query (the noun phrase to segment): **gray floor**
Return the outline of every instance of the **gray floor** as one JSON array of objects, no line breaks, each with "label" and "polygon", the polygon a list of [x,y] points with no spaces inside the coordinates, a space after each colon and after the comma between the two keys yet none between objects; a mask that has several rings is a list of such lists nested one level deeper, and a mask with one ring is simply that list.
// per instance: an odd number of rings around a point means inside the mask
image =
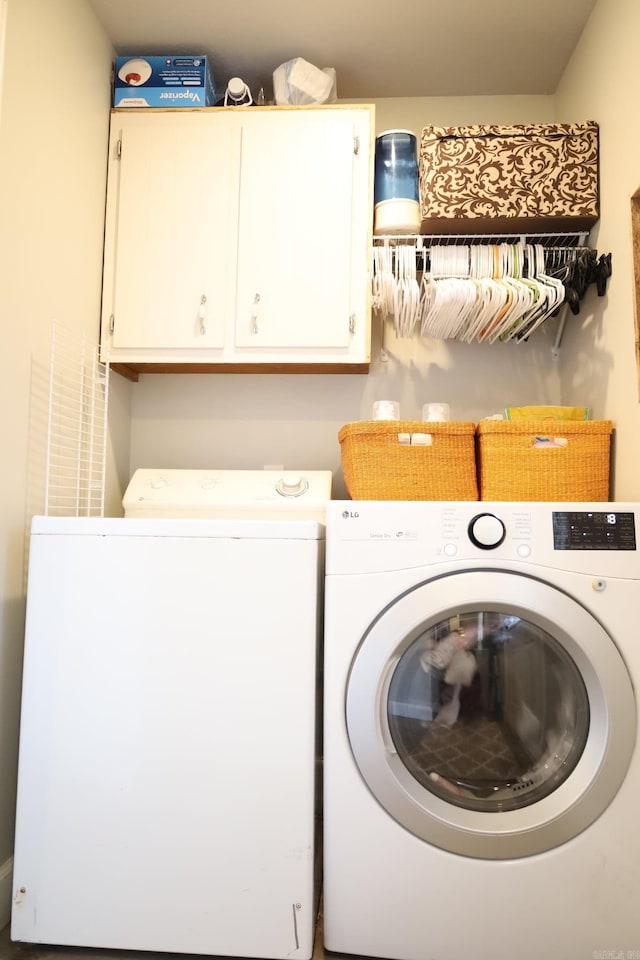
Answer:
[{"label": "gray floor", "polygon": [[[36,944],[15,943],[10,940],[8,925],[0,934],[0,960],[172,960],[203,960],[202,956],[115,950],[92,949],[76,947],[66,947]],[[320,916],[317,924],[313,956],[313,960],[322,960],[326,955],[339,960],[340,954],[325,954],[322,944],[322,917]]]}]

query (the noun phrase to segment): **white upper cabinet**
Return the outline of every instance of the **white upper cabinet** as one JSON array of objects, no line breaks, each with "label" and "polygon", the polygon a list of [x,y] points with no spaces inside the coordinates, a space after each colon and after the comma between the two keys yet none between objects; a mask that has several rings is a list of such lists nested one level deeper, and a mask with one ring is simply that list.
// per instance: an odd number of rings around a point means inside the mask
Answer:
[{"label": "white upper cabinet", "polygon": [[345,107],[216,109],[192,111],[113,111],[111,128],[102,322],[102,358],[137,370],[203,365],[323,365],[354,368],[368,364],[370,352],[370,293],[373,108]]},{"label": "white upper cabinet", "polygon": [[236,332],[236,345],[259,350],[263,347],[347,348],[349,341],[349,318],[359,305],[351,300],[352,220],[352,197],[354,190],[354,120],[343,113],[298,114],[286,111],[263,113],[242,127],[242,144]]},{"label": "white upper cabinet", "polygon": [[137,354],[149,350],[222,348],[225,341],[225,320],[234,298],[233,275],[236,254],[228,236],[235,231],[240,138],[225,114],[215,123],[203,123],[197,113],[169,115],[114,116],[112,127],[112,158],[109,191],[112,207],[107,244],[108,254],[104,296],[108,324],[113,315],[111,348],[115,357],[120,349],[135,350]]}]

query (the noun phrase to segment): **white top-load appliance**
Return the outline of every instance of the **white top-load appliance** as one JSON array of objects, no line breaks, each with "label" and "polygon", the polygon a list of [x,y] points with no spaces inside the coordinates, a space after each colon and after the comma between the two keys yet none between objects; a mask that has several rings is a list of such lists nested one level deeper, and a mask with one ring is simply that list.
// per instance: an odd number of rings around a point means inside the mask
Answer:
[{"label": "white top-load appliance", "polygon": [[267,519],[306,519],[324,523],[326,506],[331,497],[332,475],[330,471],[311,471],[301,472],[273,470],[254,471],[250,470],[154,469],[139,468],[133,475],[123,498],[124,517],[204,518]]},{"label": "white top-load appliance", "polygon": [[15,940],[93,947],[268,958],[311,957],[317,900],[316,859],[317,660],[320,646],[325,505],[330,496],[330,472],[299,473],[153,470],[136,472],[125,497],[125,519],[34,517],[30,546],[11,937]]}]

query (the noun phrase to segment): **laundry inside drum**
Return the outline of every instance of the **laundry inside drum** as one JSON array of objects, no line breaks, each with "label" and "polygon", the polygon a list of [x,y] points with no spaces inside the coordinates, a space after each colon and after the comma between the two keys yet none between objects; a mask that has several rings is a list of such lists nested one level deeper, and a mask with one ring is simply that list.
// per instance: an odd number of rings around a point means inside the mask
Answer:
[{"label": "laundry inside drum", "polygon": [[535,802],[550,794],[568,777],[582,755],[589,727],[588,697],[579,669],[559,641],[539,626],[523,618],[484,609],[441,620],[424,631],[407,648],[393,672],[387,702],[387,723],[398,757],[414,778],[431,793],[467,809],[496,812],[519,808]]}]

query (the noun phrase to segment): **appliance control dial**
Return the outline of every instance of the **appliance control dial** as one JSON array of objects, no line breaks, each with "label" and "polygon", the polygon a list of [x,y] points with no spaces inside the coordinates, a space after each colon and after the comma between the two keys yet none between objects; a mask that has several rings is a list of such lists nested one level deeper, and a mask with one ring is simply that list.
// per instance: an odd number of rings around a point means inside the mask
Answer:
[{"label": "appliance control dial", "polygon": [[309,484],[305,478],[296,474],[285,474],[276,482],[276,490],[281,496],[288,497],[298,497],[302,495],[308,490]]},{"label": "appliance control dial", "polygon": [[504,541],[506,534],[506,529],[503,522],[493,514],[485,513],[474,517],[469,524],[468,531],[469,537],[472,543],[479,548],[488,550],[496,548]]}]

